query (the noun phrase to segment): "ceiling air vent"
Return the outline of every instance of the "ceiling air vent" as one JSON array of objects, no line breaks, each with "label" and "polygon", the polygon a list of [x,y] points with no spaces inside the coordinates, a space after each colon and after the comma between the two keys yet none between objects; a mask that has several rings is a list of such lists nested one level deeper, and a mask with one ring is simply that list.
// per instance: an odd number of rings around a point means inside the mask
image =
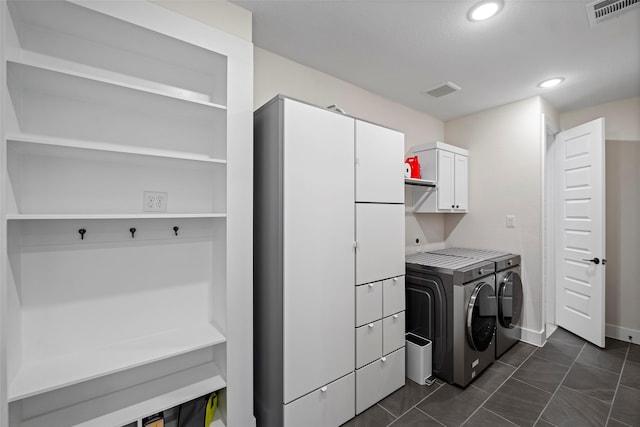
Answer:
[{"label": "ceiling air vent", "polygon": [[423,92],[434,97],[438,98],[449,94],[461,90],[461,88],[453,83],[449,82],[445,82]]},{"label": "ceiling air vent", "polygon": [[595,26],[607,19],[620,16],[625,13],[635,8],[640,7],[640,0],[599,0],[586,5],[587,13],[591,27]]}]

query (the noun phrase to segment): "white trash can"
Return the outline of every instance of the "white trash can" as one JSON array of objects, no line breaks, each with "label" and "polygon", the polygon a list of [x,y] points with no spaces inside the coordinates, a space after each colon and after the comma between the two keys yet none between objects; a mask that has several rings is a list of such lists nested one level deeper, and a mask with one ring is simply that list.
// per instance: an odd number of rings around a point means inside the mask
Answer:
[{"label": "white trash can", "polygon": [[421,385],[431,385],[434,380],[432,373],[432,342],[429,340],[408,332],[405,336],[406,342],[406,376],[411,380]]}]

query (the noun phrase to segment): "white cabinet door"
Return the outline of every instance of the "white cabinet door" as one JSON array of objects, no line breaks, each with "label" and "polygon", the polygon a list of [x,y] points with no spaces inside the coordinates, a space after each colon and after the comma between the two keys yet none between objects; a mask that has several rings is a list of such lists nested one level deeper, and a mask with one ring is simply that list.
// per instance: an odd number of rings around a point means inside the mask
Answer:
[{"label": "white cabinet door", "polygon": [[389,279],[383,280],[383,317],[405,310],[405,276],[400,276]]},{"label": "white cabinet door", "polygon": [[[355,384],[355,374],[352,373],[336,381],[313,391],[307,395],[284,406],[284,427],[315,427],[338,426],[353,418],[355,411],[355,398],[354,394]],[[310,365],[308,369],[313,369],[314,365]]]},{"label": "white cabinet door", "polygon": [[354,234],[354,186],[348,184],[354,182],[353,152],[354,119],[292,100],[286,99],[284,103],[283,232],[284,261],[283,308],[284,404],[291,401],[353,371],[355,363],[355,340],[353,326],[355,311],[353,238]]},{"label": "white cabinet door", "polygon": [[356,120],[356,149],[355,153],[356,161],[356,202],[404,203],[404,135],[399,132],[369,123]]},{"label": "white cabinet door", "polygon": [[382,317],[383,309],[383,282],[375,282],[362,285],[356,287],[356,321],[355,326],[358,327],[377,320]]},{"label": "white cabinet door", "polygon": [[383,348],[383,320],[379,320],[360,327],[356,328],[356,369],[360,368],[374,361],[382,356]]},{"label": "white cabinet door", "polygon": [[382,336],[383,348],[382,346],[383,355],[386,355],[396,350],[405,346],[405,313],[403,310],[402,312],[396,313],[383,319],[382,322],[383,331]]},{"label": "white cabinet door", "polygon": [[405,227],[405,210],[403,204],[370,204],[356,204],[356,238],[357,242],[356,257],[356,284],[361,284],[383,279],[404,275],[405,267],[404,261]]},{"label": "white cabinet door", "polygon": [[438,178],[437,181],[438,209],[443,210],[450,210],[454,208],[455,204],[455,200],[454,196],[455,192],[455,155],[454,153],[442,150],[438,150],[437,155],[437,174]]},{"label": "white cabinet door", "polygon": [[359,414],[405,384],[405,349],[402,348],[392,353],[382,357],[376,361],[356,371],[356,414]]},{"label": "white cabinet door", "polygon": [[468,157],[463,155],[455,154],[454,182],[455,208],[457,210],[468,210]]}]

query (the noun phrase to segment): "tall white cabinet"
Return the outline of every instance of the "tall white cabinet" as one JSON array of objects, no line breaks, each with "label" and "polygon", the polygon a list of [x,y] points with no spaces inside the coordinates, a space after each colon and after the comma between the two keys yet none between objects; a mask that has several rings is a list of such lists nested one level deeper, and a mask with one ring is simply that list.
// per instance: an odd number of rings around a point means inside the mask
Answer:
[{"label": "tall white cabinet", "polygon": [[221,390],[218,424],[254,425],[252,398],[252,339],[251,302],[251,209],[252,44],[142,0],[112,2],[10,0],[1,4],[2,31],[1,214],[2,252],[0,286],[0,426],[122,426],[215,390]]},{"label": "tall white cabinet", "polygon": [[[256,111],[254,127],[255,180],[254,245],[254,355],[256,416],[260,426],[339,426],[359,412],[356,401],[360,399],[369,406],[380,400],[367,391],[358,394],[368,381],[377,381],[388,394],[404,384],[404,284],[395,286],[403,293],[389,291],[387,302],[400,297],[390,309],[397,322],[387,328],[387,347],[383,349],[383,313],[382,282],[380,304],[362,305],[380,322],[380,340],[361,344],[354,323],[359,307],[356,282],[366,287],[372,282],[402,278],[404,269],[403,134],[289,98],[278,96]],[[365,366],[379,364],[381,359],[395,351],[391,369],[368,368],[372,373],[363,374]]]}]

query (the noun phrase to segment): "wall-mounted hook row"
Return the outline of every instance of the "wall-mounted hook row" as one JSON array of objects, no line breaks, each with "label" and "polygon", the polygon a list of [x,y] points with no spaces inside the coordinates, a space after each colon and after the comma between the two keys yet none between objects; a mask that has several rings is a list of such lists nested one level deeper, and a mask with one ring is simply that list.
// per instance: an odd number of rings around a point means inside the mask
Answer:
[{"label": "wall-mounted hook row", "polygon": [[[84,236],[87,232],[86,228],[81,228],[77,230],[80,235],[81,240],[84,240]],[[134,227],[129,228],[129,230],[131,234],[131,238],[135,238],[135,234],[138,230]],[[177,235],[178,237],[178,232],[180,228],[177,226],[173,226],[172,229],[176,237]]]}]

